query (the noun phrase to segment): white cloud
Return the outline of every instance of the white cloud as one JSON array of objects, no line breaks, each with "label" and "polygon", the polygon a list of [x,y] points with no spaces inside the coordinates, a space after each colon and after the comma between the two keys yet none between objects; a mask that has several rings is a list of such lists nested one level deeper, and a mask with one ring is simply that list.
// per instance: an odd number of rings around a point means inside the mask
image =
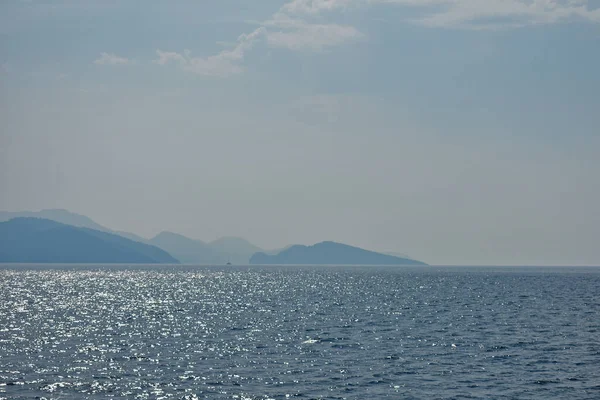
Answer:
[{"label": "white cloud", "polygon": [[298,17],[303,14],[314,16],[323,11],[338,9],[345,4],[350,5],[356,0],[293,0],[283,6],[267,21],[263,23],[251,33],[241,35],[232,50],[225,50],[215,55],[207,57],[192,57],[190,51],[186,50],[182,53],[157,50],[158,59],[154,60],[155,64],[164,65],[173,62],[179,64],[184,70],[202,75],[218,77],[225,77],[241,73],[244,69],[241,64],[247,51],[251,49],[257,41],[264,37],[269,45],[275,47],[283,47],[295,50],[308,50],[319,51],[329,47],[340,45],[349,40],[359,38],[363,36],[355,27],[335,24],[311,23]]},{"label": "white cloud", "polygon": [[573,20],[586,20],[592,22],[600,23],[600,9],[597,5],[594,9],[593,4],[599,4],[594,0],[292,0],[281,8],[279,12],[286,15],[299,16],[303,15],[315,16],[323,13],[377,5],[394,5],[408,7],[422,11],[422,16],[414,22],[428,26],[439,27],[477,28],[483,29],[503,27],[507,28],[538,24],[547,24]]},{"label": "white cloud", "polygon": [[313,50],[318,51],[326,48],[340,45],[350,40],[363,37],[362,33],[352,26],[346,26],[334,24],[318,24],[300,23],[292,29],[269,32],[267,38],[269,45],[275,47],[283,47],[295,50]]},{"label": "white cloud", "polygon": [[268,44],[275,47],[284,47],[294,50],[312,50],[319,51],[329,47],[335,47],[364,36],[356,27],[332,23],[310,22],[303,18],[316,18],[322,13],[338,10],[357,5],[357,0],[293,0],[281,7],[264,25],[273,29],[267,33]]},{"label": "white cloud", "polygon": [[418,9],[423,9],[423,16],[415,21],[425,26],[451,28],[473,28],[480,29],[511,28],[539,24],[547,24],[575,20],[586,20],[592,22],[600,22],[600,9],[591,9],[589,0],[368,0],[369,3],[394,4],[401,6],[408,6]]},{"label": "white cloud", "polygon": [[361,3],[361,1],[353,0],[293,0],[286,4],[281,8],[280,12],[290,15],[311,14],[318,14],[322,12],[329,11],[351,7]]},{"label": "white cloud", "polygon": [[[243,72],[242,63],[246,54],[256,42],[265,38],[269,46],[297,50],[320,51],[362,38],[364,35],[354,26],[323,22],[322,14],[378,6],[394,6],[410,8],[422,14],[411,21],[425,26],[443,28],[490,29],[518,27],[537,24],[547,24],[575,20],[583,20],[600,23],[600,8],[593,9],[590,5],[591,0],[292,0],[285,4],[257,29],[248,34],[241,34],[234,48],[208,57],[192,57],[189,49],[181,53],[157,50],[158,59],[153,62],[163,65],[173,62],[178,64],[186,71],[208,76],[225,77]],[[128,60],[104,52],[96,64],[127,64]]]},{"label": "white cloud", "polygon": [[265,27],[260,27],[251,33],[241,35],[238,39],[236,46],[231,50],[226,50],[215,55],[203,58],[201,57],[192,57],[190,50],[185,50],[183,54],[175,52],[165,52],[157,49],[158,59],[153,61],[160,65],[165,65],[171,62],[179,64],[184,70],[202,75],[220,77],[225,77],[241,73],[244,69],[240,64],[243,60],[246,52],[252,48],[257,40],[265,33]]},{"label": "white cloud", "polygon": [[132,61],[130,59],[118,56],[113,53],[102,52],[99,58],[94,61],[94,64],[101,65],[125,65],[132,64]]}]

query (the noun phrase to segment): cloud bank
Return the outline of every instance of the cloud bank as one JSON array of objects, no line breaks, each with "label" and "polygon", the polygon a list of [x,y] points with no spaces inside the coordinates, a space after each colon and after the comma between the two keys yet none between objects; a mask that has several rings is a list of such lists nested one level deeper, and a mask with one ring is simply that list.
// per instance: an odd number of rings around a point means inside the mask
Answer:
[{"label": "cloud bank", "polygon": [[369,0],[369,3],[384,3],[412,7],[422,12],[422,16],[412,21],[425,26],[444,28],[495,29],[522,27],[530,25],[555,23],[578,20],[582,20],[596,23],[600,22],[600,10],[592,8],[589,0]]},{"label": "cloud bank", "polygon": [[224,77],[240,73],[244,70],[240,64],[243,60],[246,52],[251,49],[259,38],[265,34],[265,27],[261,27],[248,34],[243,34],[238,38],[236,46],[230,50],[225,50],[215,55],[204,58],[200,57],[193,57],[190,50],[186,50],[182,53],[172,52],[168,52],[157,50],[158,59],[153,60],[156,64],[163,65],[171,63],[179,64],[184,70],[202,75],[220,77]]},{"label": "cloud bank", "polygon": [[[364,9],[369,7],[394,6],[409,8],[417,12],[419,16],[402,22],[408,22],[434,28],[471,29],[503,29],[580,20],[600,24],[600,8],[593,8],[589,0],[292,0],[284,5],[252,32],[240,35],[233,49],[223,51],[215,55],[206,57],[193,57],[188,49],[182,53],[157,50],[158,57],[154,62],[160,65],[175,63],[186,71],[205,76],[226,77],[244,72],[243,63],[245,55],[258,41],[263,40],[271,47],[284,48],[296,51],[322,51],[365,37],[355,26],[323,22],[323,17],[328,14]],[[111,54],[104,53],[96,63],[115,65],[129,61]]]}]

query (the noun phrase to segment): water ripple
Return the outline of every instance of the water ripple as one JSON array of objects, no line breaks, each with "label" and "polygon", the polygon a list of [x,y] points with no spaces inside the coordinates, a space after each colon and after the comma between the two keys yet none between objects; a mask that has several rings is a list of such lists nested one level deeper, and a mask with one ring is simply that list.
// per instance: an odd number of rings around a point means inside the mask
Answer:
[{"label": "water ripple", "polygon": [[0,399],[99,399],[110,398],[157,399],[289,399],[446,398],[546,399],[551,398],[587,399],[600,397],[600,366],[599,318],[600,270],[474,270],[419,268],[228,268],[155,267],[7,268],[0,268]]}]

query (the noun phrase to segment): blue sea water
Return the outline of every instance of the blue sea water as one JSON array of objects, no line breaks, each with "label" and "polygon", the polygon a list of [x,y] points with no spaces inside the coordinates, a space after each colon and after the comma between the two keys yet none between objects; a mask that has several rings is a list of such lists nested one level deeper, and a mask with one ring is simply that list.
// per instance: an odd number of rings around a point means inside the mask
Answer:
[{"label": "blue sea water", "polygon": [[0,399],[8,399],[330,399],[599,399],[600,393],[600,268],[314,267],[20,266],[0,266]]}]

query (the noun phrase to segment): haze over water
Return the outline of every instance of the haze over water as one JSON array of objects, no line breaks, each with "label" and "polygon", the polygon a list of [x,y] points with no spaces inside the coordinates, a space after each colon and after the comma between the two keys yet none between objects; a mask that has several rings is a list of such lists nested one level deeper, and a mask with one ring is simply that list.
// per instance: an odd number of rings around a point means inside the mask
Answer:
[{"label": "haze over water", "polygon": [[[0,262],[243,264],[403,264],[417,260],[431,265],[600,265],[600,112],[600,0],[236,0],[212,1],[0,0]],[[600,268],[351,267],[235,267],[87,265],[0,265],[0,400],[19,399],[464,399],[600,399]]]},{"label": "haze over water", "polygon": [[360,399],[399,398],[590,399],[600,397],[600,352],[598,315],[600,311],[600,269],[592,268],[279,267],[245,267],[3,266],[0,270],[0,399],[102,399],[107,398],[172,399]]},{"label": "haze over water", "polygon": [[152,239],[164,230],[207,242],[224,237],[241,237],[266,250],[334,241],[380,252],[401,253],[430,264],[477,265],[600,265],[600,178],[600,74],[600,2],[596,0],[267,0],[184,1],[22,0],[1,0],[0,5],[0,211],[70,210],[113,230]]}]

